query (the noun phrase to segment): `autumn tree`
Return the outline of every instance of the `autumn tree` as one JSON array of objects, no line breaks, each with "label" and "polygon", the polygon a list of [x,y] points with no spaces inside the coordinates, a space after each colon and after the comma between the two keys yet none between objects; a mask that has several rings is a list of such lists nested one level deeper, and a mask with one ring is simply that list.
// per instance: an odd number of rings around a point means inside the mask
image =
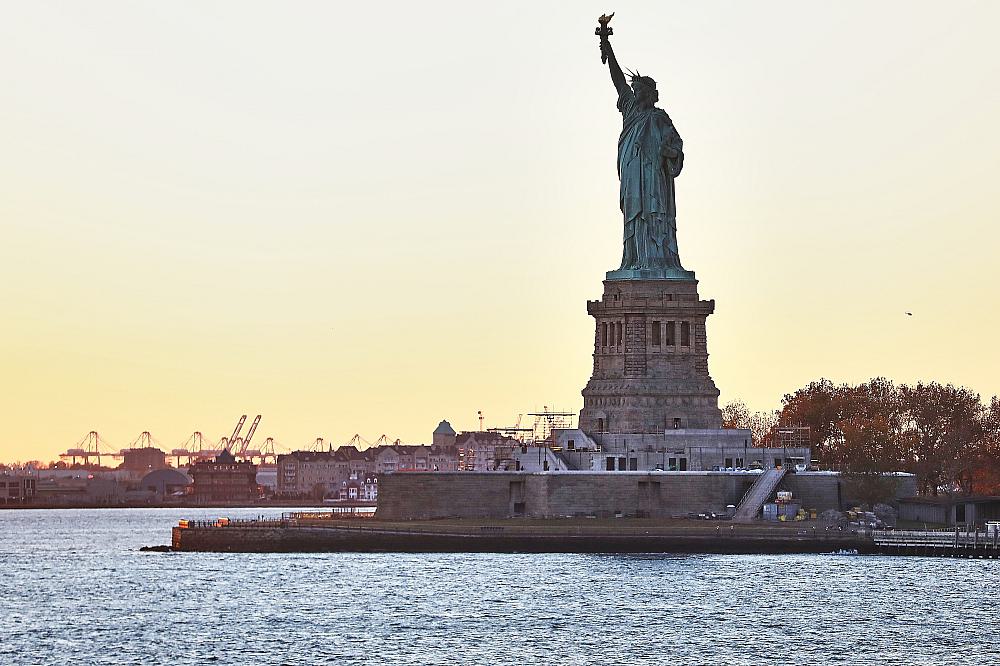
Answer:
[{"label": "autumn tree", "polygon": [[749,428],[750,420],[750,413],[745,403],[741,401],[732,401],[725,405],[721,410],[723,428],[744,429]]},{"label": "autumn tree", "polygon": [[897,386],[885,378],[875,378],[861,385],[836,385],[824,378],[783,397],[780,425],[809,426],[813,456],[828,465],[854,475],[880,475],[887,471],[909,471],[917,475],[920,491],[925,494],[952,493],[1000,493],[1000,402],[995,398],[987,409],[979,395],[969,389],[931,382]]},{"label": "autumn tree", "polygon": [[975,494],[992,495],[1000,495],[1000,399],[994,396],[989,407],[983,411],[983,438],[978,453],[976,466],[973,472],[970,492]]},{"label": "autumn tree", "polygon": [[931,382],[901,387],[901,396],[909,418],[911,450],[909,454],[909,469],[918,475],[921,493],[936,495],[941,489],[954,489],[967,494],[972,493],[974,472],[982,462],[982,447],[986,446],[988,411],[982,403],[979,395],[965,388]]},{"label": "autumn tree", "polygon": [[837,425],[841,419],[843,393],[846,386],[836,386],[829,380],[824,378],[813,382],[791,394],[786,394],[782,401],[782,407],[779,414],[779,424],[785,426],[804,426],[810,429],[810,443],[814,457],[825,461],[828,447],[832,439],[840,436]]},{"label": "autumn tree", "polygon": [[734,401],[729,403],[722,408],[723,428],[730,428],[749,429],[752,434],[753,441],[756,446],[768,446],[773,438],[774,430],[778,423],[778,411],[764,411],[750,412],[744,402]]}]

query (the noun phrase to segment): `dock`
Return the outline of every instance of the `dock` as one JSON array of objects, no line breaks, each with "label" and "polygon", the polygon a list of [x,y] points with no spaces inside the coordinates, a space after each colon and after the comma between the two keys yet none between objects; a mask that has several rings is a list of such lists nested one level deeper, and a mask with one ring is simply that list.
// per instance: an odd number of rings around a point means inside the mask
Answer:
[{"label": "dock", "polygon": [[687,520],[623,519],[550,519],[386,521],[316,512],[283,514],[280,518],[251,520],[181,521],[172,531],[172,549],[176,551],[227,552],[401,552],[664,553],[719,553],[734,554],[872,552],[874,546],[869,532],[862,530],[831,530],[817,524],[741,524]]},{"label": "dock", "polygon": [[925,530],[921,531],[901,530],[875,530],[872,535],[875,552],[886,555],[898,555],[990,559],[1000,559],[1000,532],[992,529],[992,533],[978,530],[966,531],[957,528],[946,530]]}]

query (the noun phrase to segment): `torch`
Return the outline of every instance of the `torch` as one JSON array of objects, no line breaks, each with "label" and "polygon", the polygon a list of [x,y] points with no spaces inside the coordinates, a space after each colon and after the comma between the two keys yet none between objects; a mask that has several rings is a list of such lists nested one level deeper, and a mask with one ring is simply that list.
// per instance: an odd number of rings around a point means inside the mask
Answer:
[{"label": "torch", "polygon": [[[595,30],[595,35],[599,36],[601,45],[608,42],[608,37],[613,34],[613,29],[608,25],[614,15],[614,11],[609,15],[603,15],[598,19],[599,25]],[[601,59],[603,64],[607,63],[607,54],[602,47],[602,55]]]}]

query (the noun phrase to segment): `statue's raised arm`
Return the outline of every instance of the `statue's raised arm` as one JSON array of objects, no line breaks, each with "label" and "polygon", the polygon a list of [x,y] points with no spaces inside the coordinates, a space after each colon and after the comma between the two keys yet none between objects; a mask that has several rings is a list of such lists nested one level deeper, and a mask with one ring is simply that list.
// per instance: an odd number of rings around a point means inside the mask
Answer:
[{"label": "statue's raised arm", "polygon": [[612,81],[619,95],[626,91],[630,90],[624,74],[617,60],[612,47],[610,43],[609,38],[613,31],[609,23],[614,14],[609,15],[603,15],[598,19],[599,26],[594,33],[600,37],[600,46],[602,58],[602,62],[607,62],[609,67]]}]

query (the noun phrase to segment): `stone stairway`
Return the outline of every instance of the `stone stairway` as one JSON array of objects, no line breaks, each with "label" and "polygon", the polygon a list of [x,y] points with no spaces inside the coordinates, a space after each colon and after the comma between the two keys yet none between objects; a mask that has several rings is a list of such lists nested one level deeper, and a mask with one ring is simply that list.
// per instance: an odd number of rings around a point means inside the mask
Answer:
[{"label": "stone stairway", "polygon": [[786,473],[785,467],[766,470],[748,491],[738,506],[733,517],[734,521],[748,522],[756,519],[760,513],[763,506],[774,493]]}]

